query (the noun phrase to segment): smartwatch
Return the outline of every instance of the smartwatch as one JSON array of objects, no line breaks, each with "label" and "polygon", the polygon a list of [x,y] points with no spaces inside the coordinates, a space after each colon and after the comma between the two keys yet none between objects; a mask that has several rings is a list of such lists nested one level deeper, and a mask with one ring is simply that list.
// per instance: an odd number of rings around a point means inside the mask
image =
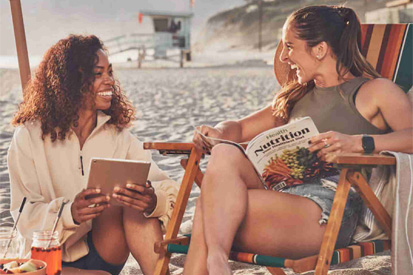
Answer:
[{"label": "smartwatch", "polygon": [[369,154],[373,153],[375,146],[373,137],[372,137],[368,135],[363,135],[362,138],[362,145],[364,152],[364,153]]}]

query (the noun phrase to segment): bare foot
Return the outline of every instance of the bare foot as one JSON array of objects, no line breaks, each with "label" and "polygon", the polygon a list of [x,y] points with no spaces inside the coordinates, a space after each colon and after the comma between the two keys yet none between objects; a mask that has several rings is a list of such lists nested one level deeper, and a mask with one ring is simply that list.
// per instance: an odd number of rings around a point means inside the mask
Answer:
[{"label": "bare foot", "polygon": [[207,269],[209,274],[226,275],[231,275],[232,273],[230,267],[228,263],[228,257],[224,254],[215,253],[212,255],[209,254],[207,258]]}]

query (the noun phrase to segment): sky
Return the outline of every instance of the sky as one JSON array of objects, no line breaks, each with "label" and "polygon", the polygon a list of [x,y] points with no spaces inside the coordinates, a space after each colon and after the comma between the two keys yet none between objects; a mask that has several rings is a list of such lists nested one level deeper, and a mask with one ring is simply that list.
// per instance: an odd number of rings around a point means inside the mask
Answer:
[{"label": "sky", "polygon": [[[72,33],[81,34],[95,34],[103,40],[130,33],[152,33],[152,23],[148,17],[144,17],[142,24],[137,23],[139,10],[151,10],[185,12],[193,10],[194,16],[192,22],[192,39],[196,40],[197,35],[209,17],[221,11],[243,5],[245,0],[195,0],[192,10],[190,6],[190,0],[119,0],[115,1],[107,0],[21,0],[29,55],[43,55],[46,50],[60,39]],[[16,55],[10,5],[9,0],[0,0],[0,56],[12,56]]]}]

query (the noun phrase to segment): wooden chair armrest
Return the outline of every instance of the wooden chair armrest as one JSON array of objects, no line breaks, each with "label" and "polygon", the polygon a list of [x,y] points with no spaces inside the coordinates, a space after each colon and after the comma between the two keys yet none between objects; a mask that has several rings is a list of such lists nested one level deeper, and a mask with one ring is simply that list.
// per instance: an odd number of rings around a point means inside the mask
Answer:
[{"label": "wooden chair armrest", "polygon": [[337,154],[331,162],[336,164],[341,167],[350,166],[365,165],[369,166],[382,165],[396,165],[396,157],[392,156],[376,154],[349,153],[344,154]]},{"label": "wooden chair armrest", "polygon": [[179,143],[159,142],[144,142],[143,146],[145,150],[149,150],[149,149],[153,150],[157,150],[162,154],[164,155],[169,154],[185,154],[189,155],[194,145],[193,143]]}]

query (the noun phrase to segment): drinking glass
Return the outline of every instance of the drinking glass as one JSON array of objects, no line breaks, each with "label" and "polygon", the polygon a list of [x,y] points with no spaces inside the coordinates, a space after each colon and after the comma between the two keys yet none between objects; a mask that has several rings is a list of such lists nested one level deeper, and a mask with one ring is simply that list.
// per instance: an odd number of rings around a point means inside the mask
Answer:
[{"label": "drinking glass", "polygon": [[62,268],[62,254],[61,247],[58,236],[58,231],[53,232],[49,231],[34,231],[33,234],[33,240],[31,250],[31,258],[44,261],[47,265],[46,275],[60,275]]},{"label": "drinking glass", "polygon": [[[19,254],[20,244],[17,239],[17,231],[12,232],[12,227],[0,227],[0,259],[13,259],[18,258]],[[6,251],[7,249],[7,255],[6,253],[5,255]]]}]

